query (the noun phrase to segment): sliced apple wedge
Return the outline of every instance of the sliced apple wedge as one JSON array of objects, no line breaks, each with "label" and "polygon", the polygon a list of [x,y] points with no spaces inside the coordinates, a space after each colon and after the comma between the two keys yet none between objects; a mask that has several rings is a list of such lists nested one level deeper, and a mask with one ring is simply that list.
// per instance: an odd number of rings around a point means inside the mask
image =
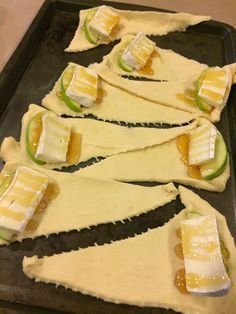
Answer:
[{"label": "sliced apple wedge", "polygon": [[215,178],[221,174],[225,169],[227,164],[228,155],[226,145],[222,136],[218,131],[215,144],[215,155],[214,159],[207,163],[201,166],[200,167],[200,171],[203,179],[207,180],[211,180]]}]

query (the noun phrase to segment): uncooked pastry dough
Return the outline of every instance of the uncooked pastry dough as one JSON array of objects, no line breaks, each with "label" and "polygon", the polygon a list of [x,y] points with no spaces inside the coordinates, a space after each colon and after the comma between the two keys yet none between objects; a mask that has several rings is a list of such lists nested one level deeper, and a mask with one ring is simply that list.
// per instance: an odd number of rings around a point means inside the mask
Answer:
[{"label": "uncooked pastry dough", "polygon": [[194,60],[188,59],[173,51],[172,50],[162,49],[158,47],[155,48],[156,56],[152,57],[152,63],[151,67],[153,74],[148,75],[134,69],[132,72],[127,72],[121,69],[118,65],[118,56],[124,46],[134,38],[134,35],[126,35],[122,37],[121,42],[116,45],[109,54],[103,57],[102,64],[107,67],[112,71],[118,74],[133,77],[145,77],[154,80],[162,80],[173,81],[178,80],[185,79],[189,77],[193,77],[197,79],[200,75],[208,66],[200,63]]},{"label": "uncooked pastry dough", "polygon": [[[187,133],[195,128],[198,122],[196,121],[186,126],[166,129],[150,128],[138,127],[130,128],[117,125],[92,119],[82,119],[66,118],[63,122],[73,127],[73,130],[81,135],[81,153],[78,163],[83,162],[91,158],[102,156],[103,157],[144,148],[163,143],[169,141],[177,136]],[[30,120],[36,114],[45,110],[42,107],[32,104],[29,108],[28,112],[23,116],[20,143],[16,142],[14,138],[10,137],[5,138],[1,146],[0,157],[6,162],[19,162],[35,164],[28,155],[26,148],[26,130]],[[69,164],[45,164],[43,167],[51,169],[55,168],[59,169],[65,166],[69,166]]]},{"label": "uncooked pastry dough", "polygon": [[[56,95],[61,91],[60,84],[61,75],[53,89],[48,95],[46,95],[42,101],[43,106],[59,115],[66,115],[75,117],[83,117],[91,114],[101,120],[114,121],[122,121],[132,123],[156,123],[179,124],[183,124],[194,119],[202,113],[198,109],[196,113],[188,112],[152,102],[153,101],[146,100],[119,88],[113,86],[107,83],[103,80],[100,80],[100,87],[106,94],[98,103],[94,103],[92,107],[88,108],[83,108],[81,113],[73,111]],[[69,63],[69,65],[73,65],[73,63]]]},{"label": "uncooked pastry dough", "polygon": [[[117,33],[115,39],[120,39],[123,35],[128,34],[136,34],[141,31],[148,35],[164,35],[170,32],[177,31],[185,31],[187,27],[191,25],[195,25],[201,22],[210,20],[210,16],[201,16],[193,15],[186,13],[167,13],[151,11],[138,11],[120,10],[110,7],[114,11],[120,16],[120,20]],[[66,52],[74,52],[87,50],[96,47],[96,45],[90,43],[86,38],[84,34],[83,27],[86,18],[89,11],[96,9],[94,8],[90,9],[80,11],[79,20],[79,25],[71,42],[68,48],[65,49]]]},{"label": "uncooked pastry dough", "polygon": [[[187,207],[163,226],[134,237],[101,246],[96,246],[43,258],[31,257],[24,257],[23,264],[23,270],[28,277],[47,283],[52,283],[103,299],[110,302],[152,307],[170,308],[176,311],[188,314],[202,313],[207,314],[235,314],[236,302],[236,250],[233,239],[228,229],[225,217],[197,195],[183,187],[179,187],[181,202]],[[230,276],[233,283],[229,293],[225,296],[219,297],[204,297],[181,294],[174,285],[174,279],[176,271],[184,266],[183,261],[175,255],[175,247],[180,241],[175,232],[180,226],[181,220],[185,219],[185,212],[193,210],[204,214],[213,213],[217,218],[220,235],[230,253]]]},{"label": "uncooked pastry dough", "polygon": [[[111,179],[126,182],[160,182],[164,183],[174,181],[185,185],[189,185],[201,189],[220,192],[224,190],[230,173],[229,161],[227,164],[225,171],[220,175],[211,181],[207,181],[202,179],[197,179],[190,177],[187,173],[187,168],[185,164],[181,159],[181,155],[177,147],[176,139],[171,140],[171,141],[145,149],[124,153],[106,158],[106,159],[87,167],[77,171],[78,174],[86,176]],[[200,126],[204,123],[211,123],[207,120],[202,118],[199,123]]]},{"label": "uncooked pastry dough", "polygon": [[[209,113],[204,112],[198,108],[194,95],[196,84],[196,77],[190,77],[182,80],[162,82],[136,81],[126,79],[109,70],[109,69],[102,64],[93,64],[91,67],[97,72],[102,79],[111,85],[126,91],[144,99],[168,106],[197,114],[201,116],[207,117],[210,121],[215,122],[219,121],[221,113],[225,106],[229,95],[232,81],[232,76],[230,79],[226,97],[224,102],[220,106],[216,107]],[[229,69],[229,73],[233,76],[236,71],[236,63],[224,66]]]},{"label": "uncooked pastry dough", "polygon": [[[32,166],[32,168],[48,176],[50,180],[58,185],[60,191],[57,197],[51,201],[43,212],[36,213],[31,220],[33,220],[25,230],[23,234],[19,235],[16,240],[21,240],[27,238],[33,238],[44,235],[47,236],[54,233],[65,232],[73,230],[79,230],[100,224],[118,221],[142,214],[157,208],[175,199],[178,193],[173,183],[165,185],[153,187],[148,187],[133,185],[107,180],[88,178],[68,173],[54,171]],[[12,172],[18,164],[11,163],[5,165],[3,172]],[[30,229],[30,224],[39,226],[35,229]]]}]

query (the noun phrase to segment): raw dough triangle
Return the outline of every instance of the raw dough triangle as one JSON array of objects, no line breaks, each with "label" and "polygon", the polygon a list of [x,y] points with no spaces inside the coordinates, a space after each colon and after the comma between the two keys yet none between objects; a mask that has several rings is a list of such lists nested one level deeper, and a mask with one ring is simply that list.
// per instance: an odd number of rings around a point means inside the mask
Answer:
[{"label": "raw dough triangle", "polygon": [[174,81],[177,80],[185,79],[189,77],[194,77],[197,79],[200,75],[208,66],[200,63],[194,60],[186,58],[183,56],[171,50],[163,49],[156,46],[155,50],[156,54],[151,60],[151,68],[153,73],[148,75],[139,71],[134,70],[131,72],[127,72],[121,69],[118,65],[118,56],[124,48],[126,44],[130,42],[135,36],[130,34],[122,37],[121,42],[114,46],[111,52],[107,55],[103,57],[102,64],[107,67],[112,71],[120,75],[123,75],[131,77],[145,77],[154,80]]},{"label": "raw dough triangle", "polygon": [[[16,240],[21,240],[25,238],[33,238],[44,235],[47,236],[54,233],[65,232],[73,230],[79,230],[100,224],[123,220],[150,211],[170,202],[175,199],[178,193],[173,183],[152,187],[147,187],[116,182],[108,180],[102,180],[84,177],[73,174],[49,170],[35,166],[32,168],[48,176],[51,182],[56,183],[60,191],[57,197],[48,204],[44,211],[35,213],[31,221],[26,228],[25,232],[17,237]],[[18,164],[9,164],[5,165],[3,172],[11,173],[16,168]]]},{"label": "raw dough triangle", "polygon": [[[23,269],[26,275],[39,281],[59,285],[115,303],[123,303],[133,305],[169,308],[189,314],[203,313],[208,314],[235,314],[236,302],[236,250],[233,239],[228,229],[225,218],[205,201],[197,195],[183,187],[179,187],[182,203],[187,207],[162,227],[155,229],[134,237],[101,246],[96,246],[67,253],[60,254],[42,258],[32,257],[23,259]],[[219,297],[203,297],[181,294],[174,285],[174,279],[176,271],[183,267],[183,260],[178,258],[175,253],[175,247],[180,241],[175,232],[180,226],[181,219],[185,219],[185,211],[194,210],[204,214],[212,213],[216,215],[221,237],[230,253],[230,276],[233,283],[229,293],[225,296]]]},{"label": "raw dough triangle", "polygon": [[[130,128],[117,125],[92,119],[80,119],[68,118],[63,121],[69,125],[73,126],[73,130],[81,135],[81,146],[80,157],[78,163],[89,160],[90,158],[103,157],[119,154],[119,153],[141,149],[169,141],[179,135],[187,133],[196,127],[197,120],[186,126],[166,129],[152,128],[136,127]],[[0,155],[5,162],[19,162],[35,164],[28,155],[26,148],[26,131],[31,118],[36,114],[44,110],[42,107],[31,104],[29,108],[28,112],[23,116],[20,143],[16,142],[14,138],[11,137],[5,138],[1,146]],[[67,164],[45,164],[44,167],[51,169],[55,168],[59,169],[65,166],[69,166],[68,162]]]},{"label": "raw dough triangle", "polygon": [[[120,10],[110,7],[114,11],[118,14],[121,18],[119,25],[119,29],[116,35],[114,40],[119,39],[125,34],[129,33],[133,34],[137,33],[141,31],[149,35],[164,35],[170,32],[177,31],[185,31],[188,26],[197,24],[201,22],[210,20],[210,16],[201,16],[193,15],[186,13],[167,13],[151,11],[136,11]],[[96,47],[96,45],[89,43],[84,34],[83,30],[83,26],[86,18],[89,11],[96,9],[92,8],[93,9],[80,10],[79,21],[79,25],[73,38],[68,48],[65,49],[66,52],[74,52],[87,50]]]}]

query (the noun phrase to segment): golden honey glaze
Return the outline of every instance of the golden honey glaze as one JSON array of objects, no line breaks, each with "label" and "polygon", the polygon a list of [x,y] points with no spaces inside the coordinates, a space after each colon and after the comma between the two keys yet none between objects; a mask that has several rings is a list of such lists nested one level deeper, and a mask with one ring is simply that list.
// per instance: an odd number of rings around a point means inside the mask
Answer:
[{"label": "golden honey glaze", "polygon": [[197,104],[196,105],[195,95],[195,91],[191,89],[186,89],[184,93],[177,93],[176,96],[177,99],[187,104],[192,106],[196,106]]},{"label": "golden honey glaze", "polygon": [[161,57],[160,56],[157,50],[154,50],[154,51],[151,55],[149,59],[147,61],[144,67],[138,71],[140,74],[147,75],[153,75],[154,72],[152,67],[153,59],[153,58],[157,57]]},{"label": "golden honey glaze", "polygon": [[67,157],[67,163],[70,164],[74,164],[78,162],[80,156],[81,148],[81,136],[80,134],[75,132],[72,129],[70,139],[68,146]]},{"label": "golden honey glaze", "polygon": [[188,295],[189,293],[186,288],[185,270],[184,268],[183,268],[180,269],[176,272],[175,277],[174,283],[176,287],[179,291],[180,293]]},{"label": "golden honey glaze", "polygon": [[198,166],[189,165],[188,163],[189,147],[189,136],[185,134],[178,137],[177,138],[177,145],[179,152],[180,152],[182,161],[186,164],[187,168],[187,172],[190,177],[197,179],[201,179],[202,177],[200,171],[200,167]]}]

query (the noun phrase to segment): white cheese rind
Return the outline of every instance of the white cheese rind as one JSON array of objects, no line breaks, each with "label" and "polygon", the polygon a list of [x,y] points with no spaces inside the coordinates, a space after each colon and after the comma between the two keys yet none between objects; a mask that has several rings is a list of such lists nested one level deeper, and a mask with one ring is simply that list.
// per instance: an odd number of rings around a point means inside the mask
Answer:
[{"label": "white cheese rind", "polygon": [[104,5],[100,7],[99,8],[92,19],[88,26],[90,31],[96,39],[107,40],[113,28],[117,25],[119,21],[119,17],[113,10],[108,7]]},{"label": "white cheese rind", "polygon": [[188,291],[194,294],[207,295],[222,295],[228,292],[231,284],[230,279],[226,271],[223,260],[221,250],[216,217],[212,214],[207,215],[181,221],[181,230],[182,240],[186,279],[186,287]]},{"label": "white cheese rind", "polygon": [[217,130],[213,125],[209,124],[205,124],[195,129],[190,136],[189,147],[189,165],[201,165],[206,163],[215,158],[215,144],[217,132]]},{"label": "white cheese rind", "polygon": [[229,72],[224,69],[217,67],[213,68],[211,68],[207,70],[206,74],[198,93],[198,96],[210,105],[214,107],[218,107],[222,104],[224,100],[229,79]]},{"label": "white cheese rind", "polygon": [[96,99],[97,98],[97,94],[98,78],[97,74],[94,70],[80,66],[79,65],[75,67],[74,73],[71,81],[66,91],[66,95],[77,102],[79,104],[86,107],[90,107]]},{"label": "white cheese rind", "polygon": [[122,54],[122,58],[125,63],[129,66],[137,70],[139,70],[143,68],[147,62],[153,52],[155,48],[155,43],[150,40],[141,32],[135,36],[135,37],[129,44],[126,48]]},{"label": "white cheese rind", "polygon": [[53,114],[44,114],[42,117],[42,124],[43,126],[41,135],[39,141],[35,156],[38,159],[50,163],[64,163],[66,162],[69,140],[70,142],[71,127],[70,127],[64,123],[63,119],[60,118]]},{"label": "white cheese rind", "polygon": [[10,230],[16,233],[22,233],[29,221],[33,215],[43,196],[46,189],[49,181],[47,176],[41,174],[27,167],[17,167],[16,173],[12,182],[8,188],[0,198],[0,227]]}]

